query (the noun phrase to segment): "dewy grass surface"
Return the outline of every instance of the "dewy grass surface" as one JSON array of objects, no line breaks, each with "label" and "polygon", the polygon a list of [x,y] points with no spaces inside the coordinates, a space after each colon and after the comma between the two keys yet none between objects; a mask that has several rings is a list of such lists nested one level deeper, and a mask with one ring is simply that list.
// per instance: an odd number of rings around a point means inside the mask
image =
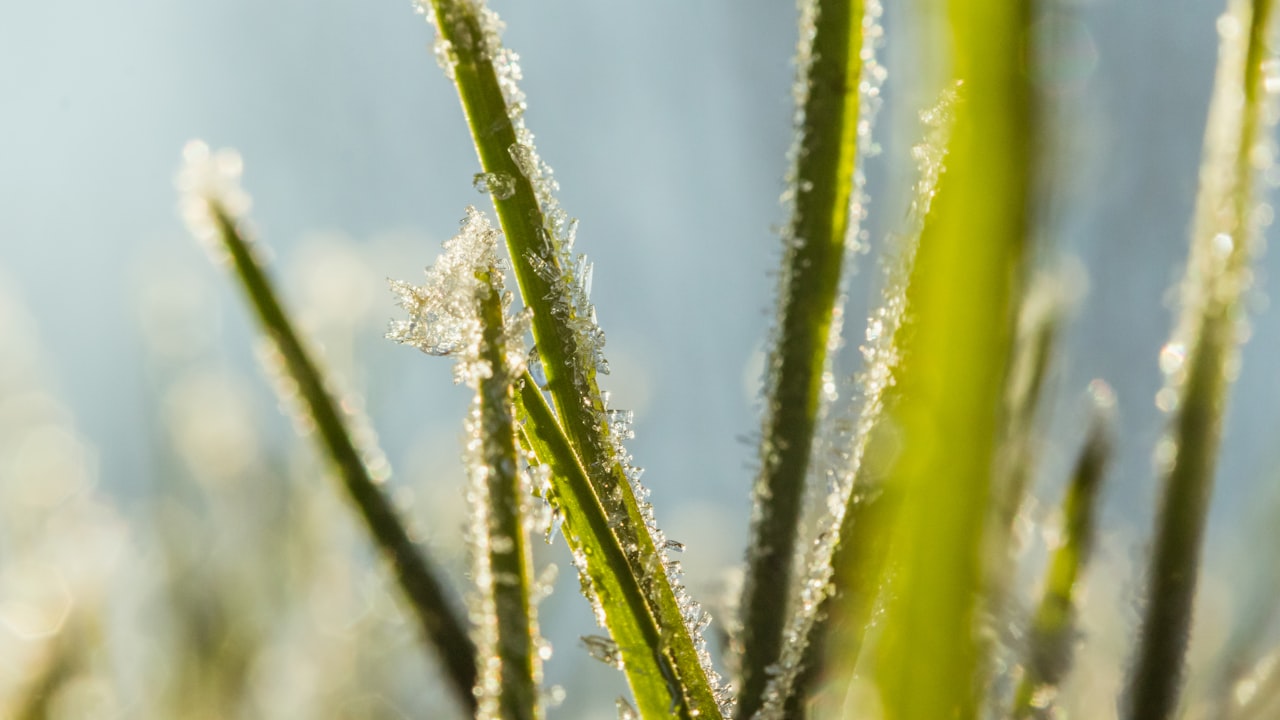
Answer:
[{"label": "dewy grass surface", "polygon": [[[701,635],[710,619],[679,585],[678,572],[624,444],[630,419],[609,405],[595,377],[608,369],[590,295],[591,265],[573,249],[576,226],[555,202],[556,186],[523,124],[518,58],[500,44],[501,22],[478,0],[429,0],[420,5],[437,27],[436,57],[458,90],[481,167],[474,184],[492,197],[524,303],[523,313],[508,314],[495,233],[473,208],[460,236],[466,260],[419,288],[393,283],[412,319],[393,327],[392,336],[431,353],[460,356],[458,376],[479,392],[469,427],[478,599],[471,616],[479,654],[369,472],[354,429],[343,418],[240,231],[235,193],[222,188],[193,196],[211,224],[196,231],[219,238],[369,528],[386,554],[464,703],[481,717],[538,718],[544,714],[529,538],[536,510],[554,509],[599,623],[609,635],[583,638],[590,653],[623,671],[635,701],[619,698],[619,718],[740,718],[863,717],[879,720],[930,720],[1044,716],[1064,707],[1061,696],[1107,442],[1101,429],[1091,434],[1064,503],[1065,542],[1054,549],[1039,610],[1027,620],[1004,598],[1014,556],[1006,549],[1034,464],[1034,419],[1055,349],[1057,314],[1017,339],[1018,308],[1034,301],[1023,289],[1029,266],[1034,95],[1025,61],[1033,17],[1029,5],[988,0],[937,2],[949,40],[944,98],[926,117],[929,138],[915,149],[921,176],[910,223],[880,308],[868,321],[858,400],[838,406],[830,390],[849,230],[863,211],[855,167],[877,78],[868,78],[876,13],[856,0],[802,2],[797,136],[774,341],[743,603],[733,653],[740,663],[737,694],[718,681]],[[1170,435],[1156,451],[1165,477],[1147,603],[1125,710],[1127,718],[1168,719],[1177,705],[1199,553],[1225,399],[1237,358],[1239,307],[1260,225],[1253,175],[1272,166],[1268,118],[1271,0],[1234,1],[1219,25],[1224,47],[1207,138],[1197,218],[1178,331],[1159,359],[1170,383],[1158,401],[1173,413]],[[988,621],[1027,629],[1030,643],[1005,654],[1023,662],[1000,678]],[[825,509],[812,533],[800,523],[803,492],[813,482],[832,483]],[[528,319],[536,352],[526,352],[523,320]],[[815,436],[839,445],[819,458]],[[1101,381],[1090,387],[1096,400],[1110,397]]]}]

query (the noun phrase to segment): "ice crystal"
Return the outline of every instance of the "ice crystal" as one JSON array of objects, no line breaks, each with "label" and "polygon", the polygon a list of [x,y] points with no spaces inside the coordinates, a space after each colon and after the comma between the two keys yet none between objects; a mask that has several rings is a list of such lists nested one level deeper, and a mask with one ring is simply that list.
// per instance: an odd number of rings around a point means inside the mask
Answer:
[{"label": "ice crystal", "polygon": [[639,720],[640,716],[637,710],[632,705],[627,698],[620,696],[616,699],[615,704],[617,711],[617,720]]},{"label": "ice crystal", "polygon": [[621,670],[623,666],[623,658],[616,642],[609,638],[596,635],[588,635],[580,638],[582,644],[592,658]]},{"label": "ice crystal", "polygon": [[473,179],[473,186],[479,192],[492,194],[497,200],[504,200],[510,198],[515,192],[515,180],[505,173],[477,173]]}]

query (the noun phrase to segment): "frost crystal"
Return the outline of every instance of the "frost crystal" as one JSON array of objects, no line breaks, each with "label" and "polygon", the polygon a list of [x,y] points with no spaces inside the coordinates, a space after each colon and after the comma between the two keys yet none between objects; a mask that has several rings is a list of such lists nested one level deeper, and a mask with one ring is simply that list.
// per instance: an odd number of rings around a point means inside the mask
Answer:
[{"label": "frost crystal", "polygon": [[[491,375],[492,371],[479,355],[482,327],[478,314],[477,293],[488,293],[490,283],[482,277],[493,273],[494,291],[502,293],[500,274],[504,265],[497,255],[499,235],[482,213],[468,206],[460,233],[444,243],[445,251],[426,272],[427,283],[419,287],[397,279],[388,281],[399,305],[409,313],[409,320],[392,321],[386,337],[432,355],[457,357],[459,362],[455,370],[455,381],[474,386],[483,378]],[[522,338],[528,322],[524,315],[508,317],[506,327],[509,362],[517,373],[523,370],[525,358]],[[508,309],[511,296],[504,294],[504,310]]]}]

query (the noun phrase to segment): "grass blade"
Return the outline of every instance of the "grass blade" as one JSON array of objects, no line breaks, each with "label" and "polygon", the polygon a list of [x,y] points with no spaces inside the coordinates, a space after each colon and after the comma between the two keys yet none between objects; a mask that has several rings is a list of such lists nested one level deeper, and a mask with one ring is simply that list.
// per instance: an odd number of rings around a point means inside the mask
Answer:
[{"label": "grass blade", "polygon": [[572,447],[533,378],[526,373],[522,382],[517,383],[516,405],[523,440],[541,462],[550,468],[552,488],[549,500],[564,518],[564,533],[600,624],[609,629],[616,652],[612,658],[625,668],[642,717],[662,717],[671,712],[677,696],[670,686],[674,679],[672,663],[663,650],[663,629],[649,610],[636,578],[630,571],[625,552],[609,529],[609,519]]},{"label": "grass blade", "polygon": [[[532,311],[532,330],[559,421],[588,478],[593,494],[609,520],[604,528],[582,521],[591,532],[608,531],[622,550],[640,596],[626,599],[612,596],[605,602],[641,603],[663,631],[656,649],[618,643],[624,667],[642,712],[718,718],[731,701],[711,666],[701,633],[705,615],[669,572],[663,537],[653,523],[651,508],[643,501],[638,472],[621,446],[624,429],[617,426],[598,388],[596,373],[608,370],[603,355],[603,338],[589,300],[590,268],[583,256],[572,255],[575,226],[554,200],[555,183],[533,147],[531,134],[522,123],[524,99],[516,84],[520,76],[516,56],[499,43],[500,20],[478,0],[423,0],[421,6],[437,26],[437,56],[456,84],[482,168],[476,185],[489,191],[501,223],[524,302]],[[652,678],[670,679],[658,688]],[[641,690],[659,695],[640,698]]]},{"label": "grass blade", "polygon": [[188,166],[180,180],[189,195],[186,199],[189,223],[199,238],[218,242],[230,256],[235,272],[264,331],[279,352],[286,370],[297,384],[297,392],[315,424],[318,437],[381,552],[389,562],[427,640],[434,647],[461,704],[473,711],[476,704],[472,692],[476,679],[476,651],[467,634],[466,627],[446,597],[446,593],[423,549],[414,543],[372,475],[345,419],[323,376],[296,333],[259,258],[241,230],[238,214],[248,202],[236,186],[240,164],[238,156],[222,153],[212,157],[204,143],[190,143],[184,151]]},{"label": "grass blade", "polygon": [[977,716],[983,653],[975,625],[978,597],[984,585],[983,550],[1002,401],[1013,334],[1014,304],[1021,281],[1027,232],[1030,149],[1030,98],[1023,66],[1023,47],[1030,11],[1027,3],[998,0],[967,0],[949,3],[953,73],[963,83],[944,174],[923,231],[908,291],[909,308],[898,404],[892,415],[902,446],[885,482],[902,496],[889,565],[893,568],[895,595],[885,608],[884,631],[875,655],[875,676],[888,720],[970,719]]},{"label": "grass blade", "polygon": [[1096,406],[1088,437],[1077,461],[1062,509],[1065,536],[1051,558],[1041,601],[1033,621],[1022,678],[1015,694],[1013,716],[1017,720],[1054,717],[1051,702],[1061,681],[1070,669],[1074,643],[1077,581],[1084,570],[1092,550],[1098,493],[1105,470],[1111,455],[1111,413],[1114,407],[1114,397],[1109,387],[1098,380],[1089,387]]},{"label": "grass blade", "polygon": [[1222,36],[1215,90],[1210,106],[1191,251],[1181,290],[1181,313],[1171,341],[1161,352],[1160,363],[1168,381],[1156,402],[1171,413],[1169,431],[1156,450],[1162,485],[1142,627],[1123,716],[1135,720],[1165,720],[1176,710],[1191,620],[1201,545],[1210,497],[1228,390],[1237,365],[1240,300],[1249,283],[1248,263],[1258,232],[1250,215],[1255,204],[1254,185],[1266,103],[1264,68],[1273,3],[1269,0],[1231,0],[1218,25]]},{"label": "grass blade", "polygon": [[858,137],[864,8],[862,0],[814,0],[801,3],[796,142],[791,152],[795,161],[789,179],[792,213],[784,238],[784,255],[778,295],[779,310],[768,368],[764,428],[760,450],[761,468],[756,481],[744,589],[741,603],[739,648],[741,684],[737,717],[750,718],[763,706],[771,671],[781,660],[801,506],[824,385],[829,380],[828,353],[839,328],[833,334],[833,317],[848,236]]},{"label": "grass blade", "polygon": [[893,406],[900,358],[900,329],[908,311],[906,291],[919,240],[920,225],[927,214],[943,166],[957,93],[949,87],[934,106],[920,114],[927,129],[925,140],[913,148],[920,175],[915,186],[908,227],[897,248],[897,257],[889,263],[882,305],[869,318],[862,352],[865,367],[857,379],[861,403],[856,417],[834,419],[836,424],[848,427],[849,444],[832,473],[837,491],[830,496],[829,515],[810,553],[798,604],[787,622],[784,652],[768,686],[760,718],[797,717],[819,679],[841,696],[852,676],[879,592],[897,495],[884,486],[883,475],[892,440],[883,421]]},{"label": "grass blade", "polygon": [[[503,292],[496,269],[491,267],[479,281],[483,289],[478,299],[483,330],[480,358],[490,369],[490,375],[480,380],[471,438],[480,440],[482,459],[476,491],[483,494],[477,505],[482,511],[477,530],[485,539],[476,543],[476,551],[482,555],[482,571],[475,577],[484,595],[481,631],[482,664],[477,694],[480,700],[480,717],[526,720],[542,717],[539,696],[540,661],[535,643],[537,632],[530,597],[532,559],[524,508],[531,495],[528,482],[518,470],[513,411],[512,384],[514,380],[506,358],[508,345],[501,296]],[[490,699],[494,707],[485,707]]]}]

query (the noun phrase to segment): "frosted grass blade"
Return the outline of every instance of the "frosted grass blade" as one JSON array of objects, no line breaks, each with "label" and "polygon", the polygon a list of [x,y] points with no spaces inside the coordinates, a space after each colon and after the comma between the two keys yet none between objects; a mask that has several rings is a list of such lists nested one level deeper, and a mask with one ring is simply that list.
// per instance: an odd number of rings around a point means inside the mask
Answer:
[{"label": "frosted grass blade", "polygon": [[895,403],[895,387],[900,369],[900,330],[909,311],[906,291],[919,240],[919,234],[943,168],[957,94],[954,87],[946,89],[934,106],[920,113],[926,129],[925,140],[912,148],[919,172],[907,226],[894,249],[896,257],[885,263],[887,277],[882,304],[868,319],[864,345],[859,347],[865,366],[856,379],[859,407],[854,418],[851,405],[826,421],[841,430],[843,441],[825,470],[835,491],[829,495],[827,513],[809,553],[797,604],[787,622],[783,654],[773,670],[759,718],[798,717],[819,681],[840,697],[851,679],[879,592],[897,498],[883,483],[884,470],[895,442],[883,420]]},{"label": "frosted grass blade", "polygon": [[1059,685],[1070,669],[1075,639],[1076,590],[1079,578],[1085,570],[1093,546],[1098,493],[1111,453],[1111,427],[1114,397],[1110,389],[1099,380],[1089,386],[1096,406],[1088,437],[1077,461],[1062,509],[1064,537],[1050,559],[1041,601],[1032,624],[1024,666],[1024,674],[1015,693],[1013,715],[1014,720],[1048,719],[1057,716],[1051,708]]},{"label": "frosted grass blade", "polygon": [[[334,465],[347,493],[355,504],[380,551],[389,562],[427,640],[436,651],[461,705],[473,711],[476,705],[472,692],[476,679],[476,651],[467,634],[465,622],[457,616],[434,569],[421,547],[413,543],[391,504],[374,479],[323,374],[308,353],[283,308],[259,258],[241,230],[236,207],[228,207],[225,195],[213,194],[188,197],[188,212],[194,211],[201,221],[192,225],[204,239],[216,241],[230,256],[235,272],[264,330],[282,357],[285,369],[297,384],[297,392],[315,424],[319,440]],[[208,148],[194,142],[186,151],[189,163],[208,160]]]},{"label": "frosted grass blade", "polygon": [[663,717],[670,712],[677,697],[670,686],[675,679],[672,661],[663,650],[663,629],[649,609],[644,594],[630,568],[624,551],[615,535],[609,531],[609,518],[553,412],[532,377],[527,374],[517,386],[516,404],[523,440],[541,462],[551,469],[551,492],[548,500],[563,516],[563,533],[573,553],[586,592],[595,609],[597,622],[608,629],[643,717]]},{"label": "frosted grass blade", "polygon": [[420,5],[437,27],[437,58],[456,85],[483,170],[476,185],[489,193],[501,223],[524,302],[533,311],[532,330],[559,422],[590,483],[591,492],[609,520],[603,528],[582,520],[584,532],[606,531],[614,537],[601,545],[617,544],[641,596],[621,598],[613,595],[606,602],[644,602],[631,613],[651,615],[663,630],[654,647],[618,646],[625,656],[623,665],[644,715],[719,718],[732,701],[711,666],[701,631],[706,616],[673,577],[663,540],[638,482],[639,469],[632,466],[621,444],[626,428],[618,427],[595,380],[597,372],[607,372],[601,333],[588,298],[590,270],[583,257],[571,255],[575,225],[556,204],[550,170],[539,158],[523,122],[524,98],[518,88],[519,70],[516,56],[499,42],[501,21],[478,0],[422,0]]},{"label": "frosted grass blade", "polygon": [[887,720],[970,720],[977,716],[985,657],[976,626],[978,599],[984,584],[984,542],[1002,403],[1013,334],[1014,302],[1021,284],[1027,232],[1030,149],[1030,97],[1022,62],[1030,4],[1000,0],[957,0],[949,4],[953,75],[963,84],[946,166],[921,238],[908,291],[909,315],[899,391],[900,400],[892,415],[901,445],[885,483],[902,497],[889,564],[895,577],[875,658],[875,676]]},{"label": "frosted grass blade", "polygon": [[473,551],[482,554],[476,579],[482,595],[479,625],[481,661],[477,691],[480,707],[477,717],[510,720],[532,720],[543,717],[540,701],[541,664],[537,646],[538,629],[531,597],[532,562],[526,506],[532,498],[529,479],[520,472],[516,448],[512,384],[516,380],[508,361],[509,347],[498,270],[492,267],[480,277],[479,314],[483,330],[479,356],[491,374],[480,379],[471,437],[481,445],[475,492],[481,495],[476,504],[480,514]]},{"label": "frosted grass blade", "polygon": [[1171,340],[1161,352],[1160,363],[1168,381],[1157,397],[1157,404],[1171,413],[1167,435],[1157,446],[1156,461],[1163,481],[1139,642],[1122,715],[1133,720],[1165,720],[1176,711],[1191,620],[1201,545],[1212,487],[1228,390],[1237,370],[1241,297],[1250,284],[1249,260],[1260,235],[1253,211],[1256,204],[1254,176],[1274,162],[1265,139],[1268,82],[1264,65],[1275,63],[1268,48],[1273,7],[1272,0],[1231,0],[1218,25],[1221,41],[1217,75],[1209,112],[1190,255],[1181,288],[1181,312]]},{"label": "frosted grass blade", "polygon": [[830,384],[828,352],[834,350],[833,318],[850,223],[858,133],[864,9],[862,0],[814,0],[800,3],[796,143],[791,152],[794,164],[790,179],[791,220],[784,234],[784,255],[778,295],[779,310],[767,372],[765,417],[760,453],[761,470],[755,484],[746,573],[739,620],[741,684],[737,717],[750,718],[762,707],[771,671],[781,660],[802,501],[824,384]]}]

